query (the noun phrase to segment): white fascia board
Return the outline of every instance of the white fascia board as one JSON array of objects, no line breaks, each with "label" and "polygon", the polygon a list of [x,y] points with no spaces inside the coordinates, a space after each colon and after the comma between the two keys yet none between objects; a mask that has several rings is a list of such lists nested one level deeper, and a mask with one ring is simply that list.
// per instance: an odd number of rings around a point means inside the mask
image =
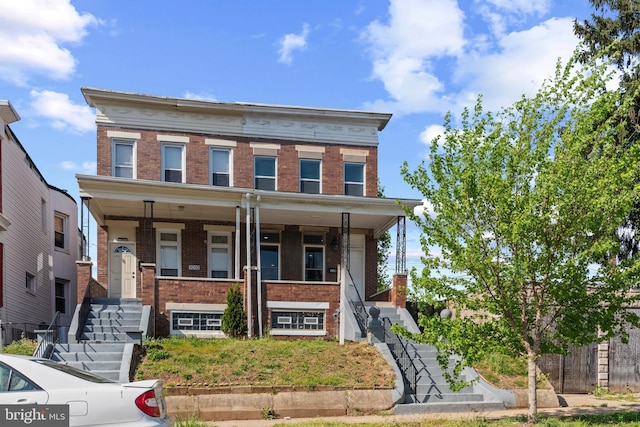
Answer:
[{"label": "white fascia board", "polygon": [[329,302],[308,302],[286,301],[267,301],[267,308],[277,309],[300,310],[324,310],[329,309]]}]

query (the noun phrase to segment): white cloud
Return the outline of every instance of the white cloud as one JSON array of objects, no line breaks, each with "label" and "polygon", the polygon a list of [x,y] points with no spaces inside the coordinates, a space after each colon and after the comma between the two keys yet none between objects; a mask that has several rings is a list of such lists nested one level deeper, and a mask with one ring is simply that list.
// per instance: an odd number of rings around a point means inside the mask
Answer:
[{"label": "white cloud", "polygon": [[307,38],[309,34],[309,25],[304,23],[302,33],[298,34],[290,33],[281,38],[279,42],[280,47],[279,50],[279,62],[287,64],[292,64],[292,52],[298,50],[304,50],[307,45]]},{"label": "white cloud", "polygon": [[50,120],[51,125],[57,129],[66,130],[76,133],[83,133],[95,130],[95,115],[89,106],[73,104],[73,103],[66,94],[45,90],[40,91],[36,90],[30,91],[31,99],[31,108],[36,114]]},{"label": "white cloud", "polygon": [[31,74],[44,75],[53,79],[63,79],[69,77],[75,70],[75,59],[69,50],[62,45],[81,42],[87,33],[86,29],[89,25],[99,23],[95,17],[87,13],[80,14],[68,0],[22,0],[18,1],[0,1],[0,78],[11,83],[25,85]]},{"label": "white cloud", "polygon": [[444,136],[445,128],[440,125],[428,125],[420,134],[420,139],[425,145],[430,146],[435,138],[439,136],[441,138],[439,142],[440,146],[442,143],[442,139]]},{"label": "white cloud", "polygon": [[579,41],[573,34],[573,18],[555,18],[540,22],[531,20],[531,16],[538,16],[549,11],[549,1],[509,0],[476,0],[467,11],[468,14],[478,13],[485,19],[487,28],[475,25],[469,39],[465,38],[465,29],[471,26],[456,0],[390,0],[389,15],[387,22],[373,21],[360,36],[368,43],[372,64],[372,78],[383,83],[388,96],[364,104],[364,108],[403,114],[428,112],[441,114],[450,111],[458,112],[462,107],[475,105],[478,94],[482,94],[485,107],[491,110],[512,104],[523,94],[530,94],[539,88],[543,80],[554,72],[558,57],[568,60]]},{"label": "white cloud", "polygon": [[187,91],[183,94],[184,98],[188,99],[206,101],[217,101],[216,97],[210,94],[204,93],[195,93]]},{"label": "white cloud", "polygon": [[86,174],[95,174],[97,169],[97,162],[84,162],[80,165],[72,161],[67,160],[62,162],[59,164],[60,168],[66,171],[70,171],[75,172]]}]

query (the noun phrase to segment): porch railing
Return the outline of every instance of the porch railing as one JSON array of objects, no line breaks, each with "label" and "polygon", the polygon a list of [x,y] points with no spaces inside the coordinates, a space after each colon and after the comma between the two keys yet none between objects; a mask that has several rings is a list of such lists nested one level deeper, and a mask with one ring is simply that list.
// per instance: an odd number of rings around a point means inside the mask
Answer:
[{"label": "porch railing", "polygon": [[354,288],[356,297],[357,299],[348,298],[350,305],[355,317],[361,332],[361,338],[365,338],[367,333],[368,314],[362,298],[359,292],[357,287],[354,282],[353,278],[349,270],[346,271],[350,280],[350,285]]},{"label": "porch railing", "polygon": [[394,332],[391,329],[392,323],[389,318],[384,317],[382,320],[384,325],[384,338],[397,364],[401,371],[405,385],[405,394],[411,394],[415,399],[417,391],[417,369],[407,349],[407,343],[409,342],[404,340]]},{"label": "porch railing", "polygon": [[34,357],[50,359],[52,357],[54,348],[58,340],[57,335],[57,323],[60,313],[61,312],[57,311],[47,329],[36,331],[38,338],[38,345],[33,355]]}]

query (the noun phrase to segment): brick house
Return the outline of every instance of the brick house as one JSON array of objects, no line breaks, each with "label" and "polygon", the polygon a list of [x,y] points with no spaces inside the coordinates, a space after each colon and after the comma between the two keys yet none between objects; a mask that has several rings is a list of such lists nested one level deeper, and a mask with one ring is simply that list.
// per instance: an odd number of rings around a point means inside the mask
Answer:
[{"label": "brick house", "polygon": [[[366,306],[385,303],[403,306],[406,275],[404,268],[404,208],[420,205],[422,201],[378,198],[378,132],[384,128],[392,115],[371,112],[240,103],[227,103],[163,97],[82,87],[87,104],[96,109],[97,139],[97,176],[77,175],[83,206],[97,222],[97,280],[112,298],[138,298],[155,309],[155,335],[184,334],[203,336],[221,335],[220,326],[228,289],[236,283],[242,288],[250,335],[307,336],[348,339],[361,335]],[[398,266],[392,289],[377,291],[377,238],[396,226]],[[78,303],[85,294],[90,263],[79,265]]]}]

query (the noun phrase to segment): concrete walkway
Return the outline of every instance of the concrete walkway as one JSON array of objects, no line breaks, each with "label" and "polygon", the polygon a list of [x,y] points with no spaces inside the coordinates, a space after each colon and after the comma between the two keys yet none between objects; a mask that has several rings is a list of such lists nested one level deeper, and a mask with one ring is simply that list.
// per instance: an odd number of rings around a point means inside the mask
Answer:
[{"label": "concrete walkway", "polygon": [[[312,418],[266,420],[244,420],[207,422],[208,425],[220,427],[266,427],[278,424],[295,425],[313,421],[317,422],[323,420],[329,423],[342,422],[346,424],[350,424],[370,422],[375,423],[414,422],[423,420],[444,419],[475,419],[479,418],[494,419],[522,416],[527,416],[527,408],[519,408],[492,412],[456,413],[437,413],[413,415],[389,415]],[[586,414],[599,414],[613,412],[640,411],[640,401],[636,402],[599,399],[589,394],[566,394],[558,396],[561,406],[557,408],[539,409],[538,414],[552,416],[566,416]]]}]

